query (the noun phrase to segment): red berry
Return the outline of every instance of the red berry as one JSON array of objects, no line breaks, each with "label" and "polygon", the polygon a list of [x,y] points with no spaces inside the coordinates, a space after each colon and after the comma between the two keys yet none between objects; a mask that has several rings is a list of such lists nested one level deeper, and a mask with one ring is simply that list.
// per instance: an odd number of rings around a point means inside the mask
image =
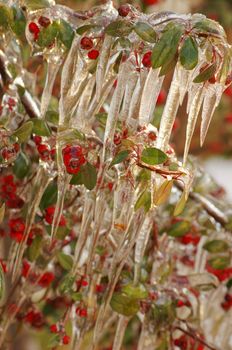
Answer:
[{"label": "red berry", "polygon": [[80,309],[79,312],[79,316],[85,318],[83,317],[87,317],[87,310],[85,309]]},{"label": "red berry", "polygon": [[84,287],[88,286],[88,282],[85,280],[84,279],[81,283],[82,286]]},{"label": "red berry", "polygon": [[231,124],[232,124],[232,114],[229,114],[225,116],[225,119],[226,123]]},{"label": "red berry", "polygon": [[40,278],[38,282],[39,285],[44,288],[48,287],[52,282],[53,281],[55,277],[53,273],[51,272],[45,272]]},{"label": "red berry", "polygon": [[155,132],[151,131],[148,133],[148,137],[151,141],[155,141],[157,138],[157,136]]},{"label": "red berry", "polygon": [[99,51],[95,49],[94,49],[90,51],[89,50],[88,55],[89,59],[94,60],[96,60],[97,59],[99,55]]},{"label": "red berry", "polygon": [[38,22],[41,26],[46,28],[47,27],[51,24],[51,22],[49,18],[42,16],[40,16],[38,20]]},{"label": "red berry", "polygon": [[50,329],[51,333],[58,333],[58,328],[56,324],[54,324],[50,326]]},{"label": "red berry", "polygon": [[130,13],[131,9],[129,5],[127,4],[123,5],[121,5],[118,10],[119,15],[123,17],[125,17]]},{"label": "red berry", "polygon": [[50,150],[48,146],[44,144],[39,144],[38,146],[37,144],[37,149],[39,153],[42,160],[46,161],[50,160]]},{"label": "red berry", "polygon": [[28,27],[29,31],[33,34],[34,34],[34,40],[37,40],[38,38],[38,36],[40,32],[40,30],[38,26],[35,22],[31,22]]},{"label": "red berry", "polygon": [[63,337],[62,341],[64,345],[66,345],[70,343],[70,337],[67,335],[63,336]]},{"label": "red berry", "polygon": [[33,139],[36,145],[39,145],[42,141],[42,137],[40,136],[34,136]]},{"label": "red berry", "polygon": [[91,50],[93,48],[94,44],[92,39],[87,37],[83,37],[80,42],[81,48],[85,50]]},{"label": "red berry", "polygon": [[158,0],[143,0],[143,3],[148,6],[154,5],[158,3],[160,1]]},{"label": "red berry", "polygon": [[190,232],[188,233],[187,233],[183,236],[182,236],[180,240],[182,244],[186,245],[191,244],[196,245],[198,244],[200,240],[200,236],[197,235]]},{"label": "red berry", "polygon": [[150,68],[151,66],[151,60],[152,52],[150,51],[146,53],[145,53],[142,60],[142,65],[143,63],[144,67]]},{"label": "red berry", "polygon": [[162,89],[158,97],[157,101],[157,105],[161,105],[165,103],[166,99],[166,92],[163,90]]}]

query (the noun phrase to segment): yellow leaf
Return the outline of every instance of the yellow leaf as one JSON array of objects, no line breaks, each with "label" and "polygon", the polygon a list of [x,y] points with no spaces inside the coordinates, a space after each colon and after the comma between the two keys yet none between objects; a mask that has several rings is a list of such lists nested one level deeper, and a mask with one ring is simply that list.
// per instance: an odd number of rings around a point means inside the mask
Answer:
[{"label": "yellow leaf", "polygon": [[0,222],[1,224],[4,218],[5,212],[5,204],[4,202],[0,208]]},{"label": "yellow leaf", "polygon": [[185,191],[183,191],[181,196],[179,200],[176,205],[174,212],[174,214],[172,215],[176,216],[180,215],[184,209],[186,202],[188,198]]},{"label": "yellow leaf", "polygon": [[173,184],[173,180],[165,180],[161,186],[155,191],[154,196],[154,204],[156,205],[160,205],[165,203],[168,199],[171,193],[172,188]]}]

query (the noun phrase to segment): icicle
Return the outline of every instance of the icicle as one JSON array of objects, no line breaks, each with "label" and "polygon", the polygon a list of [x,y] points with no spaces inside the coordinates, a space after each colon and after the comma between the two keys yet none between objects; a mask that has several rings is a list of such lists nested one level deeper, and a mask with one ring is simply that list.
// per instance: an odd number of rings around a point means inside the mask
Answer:
[{"label": "icicle", "polygon": [[207,92],[205,96],[203,104],[202,117],[201,129],[200,136],[200,145],[203,146],[210,123],[215,110],[219,103],[223,92],[223,85],[219,84],[209,84],[207,87]]},{"label": "icicle", "polygon": [[99,59],[98,66],[97,64],[96,79],[96,97],[97,101],[99,101],[104,80],[106,72],[107,66],[109,59],[112,41],[112,37],[107,35],[106,35],[101,49],[101,53]]},{"label": "icicle", "polygon": [[45,115],[47,111],[50,101],[52,93],[52,91],[56,77],[62,61],[60,60],[57,62],[53,62],[53,60],[48,59],[47,64],[47,71],[46,80],[41,99],[41,118],[45,118]]},{"label": "icicle", "polygon": [[11,265],[12,273],[12,280],[15,281],[18,276],[21,267],[21,263],[23,256],[25,250],[27,246],[27,240],[33,223],[42,197],[45,190],[47,186],[52,179],[48,177],[43,166],[38,169],[37,175],[35,180],[31,197],[31,202],[28,208],[28,213],[25,228],[24,236],[25,238],[19,245],[15,255],[12,259]]},{"label": "icicle", "polygon": [[139,232],[138,236],[136,240],[135,251],[135,256],[134,258],[135,262],[135,266],[134,281],[136,284],[139,280],[139,274],[140,268],[142,261],[151,231],[153,221],[154,213],[152,210],[150,213],[148,213]]},{"label": "icicle", "polygon": [[162,117],[159,131],[157,141],[157,147],[165,151],[167,149],[169,142],[173,126],[178,109],[179,105],[180,96],[179,85],[179,81],[177,78],[177,73],[178,69],[176,66],[174,73],[166,103],[164,109]]},{"label": "icicle", "polygon": [[80,97],[81,97],[82,93],[88,82],[88,78],[89,74],[86,62],[82,59],[81,54],[79,50],[79,37],[73,43],[70,51],[66,60],[62,71],[61,82],[61,96],[59,105],[60,117],[60,125],[64,124],[69,122],[71,118]]},{"label": "icicle", "polygon": [[128,75],[128,79],[126,87],[125,92],[122,109],[121,111],[120,118],[121,121],[125,121],[127,119],[129,112],[130,105],[133,93],[138,79],[139,73],[135,71],[133,71]]},{"label": "icicle", "polygon": [[115,335],[114,339],[113,348],[112,350],[119,350],[123,347],[122,346],[124,336],[129,320],[129,319],[124,316],[121,316],[120,314],[119,318]]},{"label": "icicle", "polygon": [[128,125],[133,125],[130,120],[133,119],[138,119],[139,117],[139,108],[141,100],[142,93],[147,76],[148,73],[144,71],[145,72],[140,72],[134,92],[132,96],[131,100],[127,122]]},{"label": "icicle", "polygon": [[130,70],[131,64],[129,61],[127,61],[121,65],[118,76],[117,86],[116,88],[111,102],[107,120],[104,137],[104,143],[105,145],[107,141],[111,141],[113,137],[120,109],[123,96],[125,89],[127,78],[128,70]]},{"label": "icicle", "polygon": [[[194,85],[190,91],[189,94],[189,99],[191,99],[191,104],[188,115],[188,119],[186,131],[185,149],[184,150],[183,164],[185,167],[187,160],[187,158],[191,141],[195,128],[198,116],[202,103],[202,101],[206,92],[202,84],[200,85]],[[192,95],[194,96],[192,99]]]},{"label": "icicle", "polygon": [[140,264],[143,258],[144,253],[146,248],[146,246],[150,233],[152,227],[154,212],[150,213],[149,212],[145,219],[142,226],[137,238],[136,242],[135,251],[135,263],[136,263]]},{"label": "icicle", "polygon": [[93,90],[95,85],[95,76],[92,76],[89,81],[85,88],[85,89],[81,97],[76,114],[77,115],[73,118],[71,126],[72,127],[80,129],[84,129],[89,121],[87,118],[87,113],[91,98],[93,94]]},{"label": "icicle", "polygon": [[65,195],[70,182],[71,177],[69,174],[65,175],[61,173],[61,174],[58,175],[58,180],[57,184],[58,188],[58,193],[56,205],[53,219],[51,231],[51,242],[52,242],[56,235],[57,230],[59,226],[59,224],[61,217],[63,209]]},{"label": "icicle", "polygon": [[163,83],[164,77],[159,77],[159,69],[153,70],[155,69],[150,69],[149,73],[146,79],[142,95],[141,100],[139,115],[139,119],[140,125],[147,125],[150,121],[154,111],[158,96],[160,92]]},{"label": "icicle", "polygon": [[189,90],[189,84],[192,79],[192,77],[193,71],[190,71],[183,68],[182,65],[178,65],[177,68],[177,80],[179,80],[180,101],[181,102],[179,102],[181,106],[182,104],[187,91]]}]

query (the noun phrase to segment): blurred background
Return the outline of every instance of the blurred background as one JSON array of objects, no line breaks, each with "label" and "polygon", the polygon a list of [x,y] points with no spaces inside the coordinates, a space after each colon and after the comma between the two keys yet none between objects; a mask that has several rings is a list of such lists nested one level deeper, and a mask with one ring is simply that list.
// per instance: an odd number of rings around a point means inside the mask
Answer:
[{"label": "blurred background", "polygon": [[[226,190],[228,198],[232,201],[232,160],[231,162],[232,154],[232,87],[226,90],[220,105],[217,109],[215,114],[204,146],[200,149],[199,138],[199,124],[192,141],[191,150],[191,154],[198,156],[206,169],[215,179]],[[124,3],[130,3],[137,7],[141,10],[148,13],[152,12],[167,11],[165,10],[181,13],[186,13],[190,12],[194,13],[199,12],[214,20],[219,21],[226,30],[229,42],[232,43],[232,0],[133,0],[129,1],[119,0],[114,0],[115,5],[118,6]],[[173,142],[179,155],[183,154],[184,139],[186,116],[180,108],[179,114],[173,129]],[[77,10],[83,10],[88,9],[92,6],[101,4],[105,0],[58,0],[57,2]],[[167,92],[163,90],[159,100],[159,106],[156,112],[156,123],[159,124],[159,119],[161,115]]]}]

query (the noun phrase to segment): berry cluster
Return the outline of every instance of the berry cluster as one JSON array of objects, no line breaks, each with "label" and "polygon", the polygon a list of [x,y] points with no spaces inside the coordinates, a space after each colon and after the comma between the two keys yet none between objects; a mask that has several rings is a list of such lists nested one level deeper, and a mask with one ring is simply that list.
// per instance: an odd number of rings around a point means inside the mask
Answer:
[{"label": "berry cluster", "polygon": [[96,60],[98,58],[99,54],[99,50],[92,48],[94,47],[94,43],[92,39],[86,36],[82,38],[80,42],[80,45],[83,50],[87,50],[88,52],[88,58],[92,60]]},{"label": "berry cluster", "polygon": [[86,159],[83,153],[83,149],[82,147],[78,145],[74,146],[67,145],[62,151],[64,164],[68,173],[71,174],[76,174],[80,171],[80,167],[84,164],[86,163]]},{"label": "berry cluster", "polygon": [[39,36],[40,30],[41,32],[41,27],[43,28],[47,28],[51,23],[49,18],[42,16],[40,16],[38,20],[38,23],[34,22],[30,22],[28,26],[28,28],[29,32],[33,35],[34,41],[37,41]]}]

